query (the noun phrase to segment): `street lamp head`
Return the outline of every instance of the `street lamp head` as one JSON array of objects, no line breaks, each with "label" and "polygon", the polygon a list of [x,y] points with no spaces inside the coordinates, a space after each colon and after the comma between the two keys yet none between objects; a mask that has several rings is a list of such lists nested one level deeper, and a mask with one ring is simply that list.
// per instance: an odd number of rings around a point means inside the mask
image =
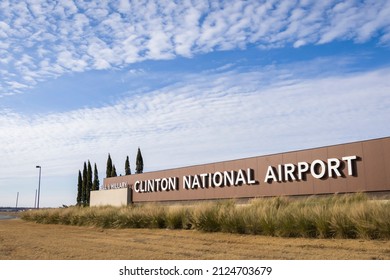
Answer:
[{"label": "street lamp head", "polygon": [[36,168],[40,168],[42,167],[37,165]]}]

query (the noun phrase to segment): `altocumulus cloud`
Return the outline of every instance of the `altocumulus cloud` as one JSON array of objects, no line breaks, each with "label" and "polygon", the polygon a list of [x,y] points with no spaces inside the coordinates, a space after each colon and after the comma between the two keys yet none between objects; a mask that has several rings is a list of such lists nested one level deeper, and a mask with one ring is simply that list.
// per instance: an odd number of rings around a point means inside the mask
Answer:
[{"label": "altocumulus cloud", "polygon": [[378,44],[388,45],[390,41],[390,2],[386,0],[364,1],[282,1],[278,0],[256,1],[185,1],[178,3],[166,0],[144,1],[55,1],[31,0],[27,1],[6,1],[0,1],[0,96],[20,93],[44,80],[57,77],[67,73],[101,69],[121,68],[135,62],[151,59],[171,59],[178,56],[188,57],[217,50],[228,50],[246,47],[250,44],[263,48],[273,48],[291,45],[298,47],[310,44],[322,44],[338,40],[352,40],[356,42],[364,42],[376,37]]},{"label": "altocumulus cloud", "polygon": [[[0,125],[2,132],[0,136],[0,146],[2,178],[17,176],[33,176],[32,166],[39,162],[45,162],[45,175],[72,175],[88,157],[100,167],[104,166],[108,151],[119,162],[140,144],[146,155],[148,171],[187,165],[283,151],[311,147],[311,142],[317,146],[389,135],[388,120],[390,113],[390,102],[388,95],[390,88],[390,68],[352,74],[311,78],[298,78],[286,75],[287,69],[253,69],[251,70],[192,74],[180,82],[136,96],[121,99],[115,104],[98,108],[87,108],[61,113],[26,116],[7,110],[0,111]],[[278,77],[267,84],[263,77]]]}]

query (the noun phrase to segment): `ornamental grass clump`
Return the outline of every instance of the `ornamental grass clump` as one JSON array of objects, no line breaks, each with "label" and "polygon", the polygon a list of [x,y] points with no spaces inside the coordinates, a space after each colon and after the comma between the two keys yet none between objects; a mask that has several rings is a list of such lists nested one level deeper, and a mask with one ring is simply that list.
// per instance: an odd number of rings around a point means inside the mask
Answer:
[{"label": "ornamental grass clump", "polygon": [[113,222],[112,226],[116,228],[142,228],[146,227],[149,223],[148,218],[139,208],[140,207],[134,207],[130,206],[128,207],[122,207],[118,209],[116,209],[118,214],[116,220],[114,221]]},{"label": "ornamental grass clump", "polygon": [[219,217],[218,219],[219,214],[220,204],[219,203],[215,203],[209,202],[211,203],[202,203],[195,206],[191,209],[190,216],[190,223],[192,224],[192,228],[203,231],[212,232],[216,232],[221,230],[221,226],[219,222]]},{"label": "ornamental grass clump", "polygon": [[369,201],[368,203],[360,204],[355,206],[351,214],[351,218],[356,226],[357,235],[359,238],[370,239],[386,239],[390,238],[390,206],[389,202],[375,201]]},{"label": "ornamental grass clump", "polygon": [[145,227],[154,228],[166,228],[166,207],[156,204],[148,204],[144,206],[146,207],[138,207],[138,210],[143,212],[142,213],[145,215],[146,219]]},{"label": "ornamental grass clump", "polygon": [[316,227],[315,214],[313,210],[314,206],[311,199],[300,199],[291,201],[289,205],[282,210],[287,217],[287,224],[283,225],[283,220],[284,219],[279,219],[282,223],[279,227],[281,231],[283,228],[290,228],[290,234],[286,236],[295,237],[299,237],[312,238],[317,236],[318,232]]},{"label": "ornamental grass clump", "polygon": [[378,211],[378,215],[375,216],[375,224],[378,229],[379,234],[379,238],[386,239],[390,239],[390,203],[388,200],[387,202],[381,203],[381,205]]},{"label": "ornamental grass clump", "polygon": [[222,232],[237,233],[246,233],[245,215],[246,215],[245,207],[236,205],[236,204],[233,200],[229,200],[231,201],[221,202],[220,204],[218,216],[219,223]]},{"label": "ornamental grass clump", "polygon": [[376,207],[372,205],[365,203],[366,204],[361,204],[354,206],[351,214],[351,218],[356,227],[357,237],[367,239],[375,239],[379,238],[379,229],[377,226],[376,217],[381,211]]},{"label": "ornamental grass clump", "polygon": [[318,205],[314,205],[312,208],[312,214],[316,232],[315,237],[322,238],[328,238],[332,237],[330,222],[331,218],[331,212],[329,211],[329,207],[325,204],[321,203]]},{"label": "ornamental grass clump", "polygon": [[248,205],[244,210],[244,214],[243,218],[245,225],[246,229],[246,233],[251,234],[258,235],[263,234],[263,229],[259,218],[262,213],[262,209],[260,211],[258,207],[253,207],[252,205]]},{"label": "ornamental grass clump", "polygon": [[[81,208],[81,207],[78,209],[74,209],[74,216],[73,225],[82,226],[100,226],[101,219],[98,218],[100,218],[97,212],[90,208]],[[109,210],[108,209],[110,208],[105,208],[104,211],[108,212]],[[108,227],[108,225],[109,224],[101,226],[102,227]]]},{"label": "ornamental grass clump", "polygon": [[172,206],[167,209],[166,216],[166,222],[167,228],[172,229],[190,229],[191,225],[189,219],[189,210],[187,207],[183,206]]},{"label": "ornamental grass clump", "polygon": [[353,220],[350,214],[351,212],[351,204],[335,204],[331,207],[330,228],[331,236],[338,238],[357,238],[357,232],[356,225]]},{"label": "ornamental grass clump", "polygon": [[248,206],[246,219],[244,219],[246,224],[247,232],[253,234],[257,234],[275,236],[278,226],[278,213],[289,204],[288,199],[281,197],[275,197],[277,198],[256,199],[252,200]]},{"label": "ornamental grass clump", "polygon": [[96,209],[90,208],[90,212],[85,211],[82,211],[80,219],[81,224],[78,225],[87,225],[99,227],[104,228],[110,228],[115,227],[115,223],[118,219],[118,212],[116,208],[114,207],[104,207],[96,211]]},{"label": "ornamental grass clump", "polygon": [[117,207],[71,207],[63,209],[41,209],[22,213],[22,219],[39,223],[59,224],[108,228],[158,228],[181,229],[192,229],[210,232],[220,231],[224,232],[246,234],[256,234],[270,236],[316,238],[353,238],[376,239],[390,239],[390,203],[386,201],[381,201],[370,199],[364,194],[355,194],[353,195],[338,195],[319,197],[300,198],[296,199],[284,197],[264,198],[253,199],[248,204],[238,204],[233,200],[201,203],[187,206],[164,206],[157,204],[145,204]]}]

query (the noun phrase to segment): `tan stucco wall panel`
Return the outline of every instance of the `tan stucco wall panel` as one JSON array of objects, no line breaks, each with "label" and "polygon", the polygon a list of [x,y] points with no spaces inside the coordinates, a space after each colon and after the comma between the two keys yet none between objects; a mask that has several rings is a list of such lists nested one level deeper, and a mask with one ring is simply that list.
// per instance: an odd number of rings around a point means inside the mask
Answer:
[{"label": "tan stucco wall panel", "polygon": [[108,205],[115,206],[122,206],[127,205],[131,203],[131,190],[127,188],[126,188],[121,189],[104,190],[96,191],[91,191],[90,200],[90,206],[104,206]]}]

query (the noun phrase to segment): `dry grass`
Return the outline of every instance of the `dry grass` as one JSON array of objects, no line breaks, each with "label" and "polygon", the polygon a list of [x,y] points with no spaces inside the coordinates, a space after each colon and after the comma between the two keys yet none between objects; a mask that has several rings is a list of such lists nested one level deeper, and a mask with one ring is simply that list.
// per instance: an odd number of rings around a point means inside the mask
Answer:
[{"label": "dry grass", "polygon": [[94,227],[40,224],[18,220],[5,220],[0,222],[0,259],[28,260],[33,259],[62,259],[66,260],[71,259],[77,260],[84,259],[157,259],[182,259],[186,260],[191,259],[209,260],[214,259],[322,259],[342,260],[359,259],[367,260],[372,259],[390,259],[390,240],[340,239],[320,239],[269,237],[254,235],[247,235],[224,233],[220,232],[208,233],[192,230],[142,229],[106,229]]},{"label": "dry grass", "polygon": [[194,229],[207,232],[221,232],[285,237],[336,238],[390,239],[390,203],[371,200],[363,194],[355,194],[353,195],[336,195],[324,198],[314,197],[303,199],[294,199],[283,197],[278,197],[266,199],[255,199],[243,207],[232,201],[209,202],[190,206],[163,206],[156,204],[146,204],[119,208],[109,207],[88,208],[76,207],[65,209],[54,209],[24,212],[21,217],[28,221],[34,221],[39,223],[92,226],[104,228],[157,228],[180,229]]}]

